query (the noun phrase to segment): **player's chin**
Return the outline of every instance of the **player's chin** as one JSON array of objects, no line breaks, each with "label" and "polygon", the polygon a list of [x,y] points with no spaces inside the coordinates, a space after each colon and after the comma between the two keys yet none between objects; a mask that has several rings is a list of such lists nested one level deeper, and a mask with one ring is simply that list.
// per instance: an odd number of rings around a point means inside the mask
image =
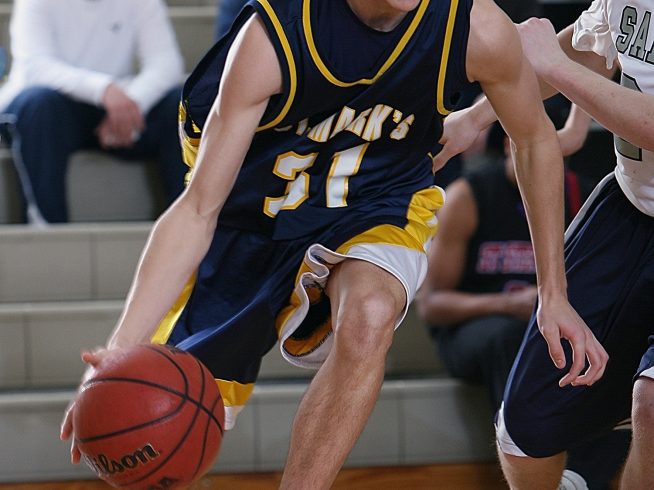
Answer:
[{"label": "player's chin", "polygon": [[421,0],[387,0],[387,3],[393,8],[400,11],[407,12],[414,10],[420,4]]}]

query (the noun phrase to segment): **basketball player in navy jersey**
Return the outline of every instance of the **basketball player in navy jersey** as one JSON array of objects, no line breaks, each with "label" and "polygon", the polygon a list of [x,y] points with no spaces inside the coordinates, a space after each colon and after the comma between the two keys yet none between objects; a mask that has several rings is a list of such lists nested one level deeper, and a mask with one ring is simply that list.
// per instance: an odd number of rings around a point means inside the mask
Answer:
[{"label": "basketball player in navy jersey", "polygon": [[[631,415],[633,442],[623,473],[620,488],[624,490],[654,489],[654,301],[654,115],[654,28],[650,24],[653,4],[647,0],[595,0],[576,22],[556,35],[548,20],[532,19],[519,27],[525,51],[544,85],[544,96],[559,90],[615,135],[616,168],[596,188],[566,234],[566,265],[570,300],[612,357],[602,379],[592,386],[571,386],[561,389],[571,379],[552,366],[533,319],[513,368],[498,418],[498,444],[505,474],[513,489],[555,489],[565,461],[565,450],[604,430],[609,430]],[[467,145],[478,129],[492,121],[489,105],[482,103],[452,119],[447,129],[445,154],[438,157],[437,162]],[[622,71],[620,85],[609,80],[618,63]],[[556,332],[544,336],[549,347],[557,349]],[[572,344],[575,352],[583,346]],[[587,339],[588,332],[578,333]]]},{"label": "basketball player in navy jersey", "polygon": [[[329,488],[371,414],[383,381],[385,360],[393,335],[428,268],[425,249],[436,229],[435,213],[444,199],[441,189],[432,187],[432,156],[438,149],[443,117],[450,111],[462,86],[469,80],[479,81],[498,111],[502,123],[514,141],[518,173],[532,227],[543,322],[565,333],[587,328],[567,302],[562,257],[562,160],[554,129],[543,109],[533,69],[523,57],[516,28],[490,0],[260,0],[250,2],[233,26],[192,73],[184,88],[181,112],[184,154],[191,168],[188,187],[181,197],[157,220],[142,257],[121,318],[105,349],[82,356],[92,367],[123,346],[145,342],[169,342],[199,357],[215,375],[226,404],[227,425],[231,425],[252,391],[262,357],[278,340],[282,355],[294,365],[319,368],[296,412],[281,488]],[[593,382],[603,371],[604,351],[590,336],[585,350],[593,366],[582,382]],[[62,426],[62,438],[73,436],[72,402]],[[79,461],[79,452],[73,442],[72,460]]]}]

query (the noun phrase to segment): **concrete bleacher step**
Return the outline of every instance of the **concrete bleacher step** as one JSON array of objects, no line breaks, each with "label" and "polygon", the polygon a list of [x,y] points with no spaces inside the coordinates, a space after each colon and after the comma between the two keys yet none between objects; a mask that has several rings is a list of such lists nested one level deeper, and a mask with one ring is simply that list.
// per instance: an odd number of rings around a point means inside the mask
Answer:
[{"label": "concrete bleacher step", "polygon": [[[76,386],[84,368],[79,356],[82,349],[88,349],[104,344],[119,317],[123,301],[115,300],[100,301],[27,303],[0,304],[0,389],[47,389]],[[432,376],[443,373],[425,329],[415,317],[412,309],[408,318],[397,331],[394,343],[388,356],[386,372],[388,377],[417,376]],[[276,345],[264,358],[260,378],[270,380],[307,379],[313,375],[313,371],[293,366],[284,361]]]},{"label": "concrete bleacher step", "polygon": [[[379,400],[365,429],[347,460],[346,466],[361,466],[448,463],[490,461],[494,458],[491,414],[486,408],[482,392],[447,378],[426,380],[412,379],[385,382]],[[89,478],[93,473],[84,465],[74,466],[69,463],[68,443],[58,440],[59,422],[73,391],[41,391],[36,392],[0,393],[0,438],[10,450],[4,451],[0,463],[0,482],[38,481]],[[282,469],[288,448],[292,419],[307,382],[296,382],[284,384],[260,383],[255,389],[252,399],[241,414],[234,430],[226,433],[220,455],[213,469],[218,472],[272,471]]]},{"label": "concrete bleacher step", "polygon": [[126,295],[141,251],[153,222],[79,224],[53,225],[42,228],[29,226],[0,226],[0,303],[43,301],[67,301],[121,299]]},{"label": "concrete bleacher step", "polygon": [[[90,222],[150,221],[156,218],[164,208],[163,199],[163,189],[153,161],[127,161],[99,151],[85,150],[74,153],[70,158],[66,180],[70,221],[79,223]],[[20,195],[20,183],[13,163],[10,149],[0,146],[0,224],[15,224],[21,222]]]}]

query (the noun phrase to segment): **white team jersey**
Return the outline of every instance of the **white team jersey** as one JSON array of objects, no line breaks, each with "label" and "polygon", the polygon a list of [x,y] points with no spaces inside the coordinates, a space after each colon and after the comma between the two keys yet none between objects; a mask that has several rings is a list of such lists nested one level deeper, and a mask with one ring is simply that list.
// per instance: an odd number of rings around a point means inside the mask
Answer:
[{"label": "white team jersey", "polygon": [[[617,57],[622,69],[622,84],[628,87],[654,96],[654,24],[651,20],[654,4],[653,0],[594,0],[588,9],[581,14],[574,27],[573,45],[577,50],[592,51],[605,57],[610,68]],[[617,163],[615,171],[616,177],[624,193],[637,208],[650,216],[654,216],[654,153],[640,148],[615,136],[615,148]]]}]

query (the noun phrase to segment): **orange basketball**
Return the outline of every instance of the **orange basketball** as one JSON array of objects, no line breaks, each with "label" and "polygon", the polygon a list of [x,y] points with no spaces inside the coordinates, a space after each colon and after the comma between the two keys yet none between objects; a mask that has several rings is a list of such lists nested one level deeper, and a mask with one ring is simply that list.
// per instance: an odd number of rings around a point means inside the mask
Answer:
[{"label": "orange basketball", "polygon": [[184,488],[207,472],[214,462],[221,444],[224,421],[224,405],[213,376],[201,362],[188,353],[168,346],[150,345],[139,345],[122,350],[120,355],[106,360],[99,367],[95,376],[82,385],[76,404],[74,415],[75,438],[86,464],[101,478],[113,486],[131,490],[150,490]]}]

